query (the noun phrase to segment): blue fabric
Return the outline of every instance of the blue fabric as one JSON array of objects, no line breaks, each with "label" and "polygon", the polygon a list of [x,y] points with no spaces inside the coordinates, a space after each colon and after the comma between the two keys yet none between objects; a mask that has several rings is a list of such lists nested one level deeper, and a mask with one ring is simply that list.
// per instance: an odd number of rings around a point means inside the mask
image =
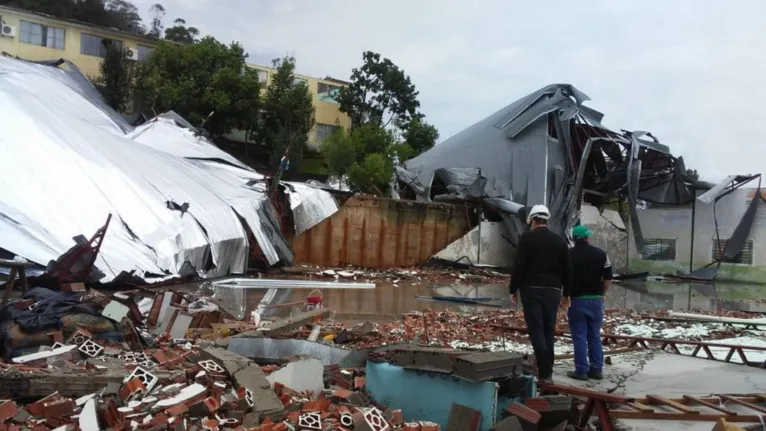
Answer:
[{"label": "blue fabric", "polygon": [[575,372],[582,375],[592,372],[601,373],[603,366],[603,352],[600,334],[604,313],[603,299],[599,298],[588,299],[582,298],[572,298],[570,307],[568,311],[568,319],[574,347],[575,363]]}]

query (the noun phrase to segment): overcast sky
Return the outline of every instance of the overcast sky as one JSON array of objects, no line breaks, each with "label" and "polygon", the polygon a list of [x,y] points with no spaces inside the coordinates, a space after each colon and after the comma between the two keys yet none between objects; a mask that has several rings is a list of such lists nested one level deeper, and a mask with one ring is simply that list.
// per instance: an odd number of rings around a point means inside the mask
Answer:
[{"label": "overcast sky", "polygon": [[[239,41],[250,54],[250,62],[268,64],[272,58],[294,54],[299,73],[348,79],[352,68],[360,65],[363,50],[380,52],[406,71],[419,91],[423,111],[445,139],[517,99],[545,85],[557,82],[573,84],[592,98],[588,105],[606,114],[603,122],[612,129],[649,130],[707,180],[718,180],[730,173],[764,173],[766,124],[760,102],[766,99],[766,87],[761,82],[766,76],[766,30],[766,0],[742,0],[731,2],[701,0],[549,0],[542,2],[499,0],[163,0],[168,25],[177,16],[224,42]],[[147,21],[149,7],[158,0],[133,0]]]}]

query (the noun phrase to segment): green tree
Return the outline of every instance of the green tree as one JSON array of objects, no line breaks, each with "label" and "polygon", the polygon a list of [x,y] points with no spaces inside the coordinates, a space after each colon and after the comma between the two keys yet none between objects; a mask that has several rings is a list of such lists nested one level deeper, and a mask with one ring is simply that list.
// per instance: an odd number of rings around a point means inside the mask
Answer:
[{"label": "green tree", "polygon": [[321,147],[321,152],[326,164],[329,173],[334,176],[338,177],[339,180],[347,176],[349,168],[356,160],[356,147],[350,135],[344,128],[341,128],[332,135],[323,141]]},{"label": "green tree", "polygon": [[341,178],[346,177],[349,186],[352,190],[364,193],[382,195],[388,192],[393,172],[393,160],[406,146],[396,142],[392,132],[376,124],[366,124],[351,130],[348,134],[342,129],[323,142],[322,153],[330,173]]},{"label": "green tree", "polygon": [[162,37],[164,29],[163,20],[166,13],[165,9],[162,4],[156,3],[150,8],[150,12],[152,16],[151,26],[148,35],[155,38],[159,39]]},{"label": "green tree", "polygon": [[132,91],[135,73],[135,62],[131,60],[128,53],[128,49],[119,44],[107,43],[107,48],[106,55],[100,66],[100,76],[91,79],[96,87],[100,92],[107,104],[118,112],[127,112],[131,101]]},{"label": "green tree", "polygon": [[186,21],[178,17],[174,22],[174,26],[170,27],[165,30],[165,40],[167,40],[175,43],[188,45],[197,42],[197,39],[200,33],[198,29],[190,26],[186,27]]},{"label": "green tree", "polygon": [[273,74],[263,99],[263,105],[258,118],[257,126],[252,134],[258,142],[266,146],[270,155],[270,165],[276,170],[282,157],[288,149],[291,169],[283,175],[289,178],[292,172],[300,172],[300,166],[303,154],[307,146],[308,135],[314,124],[314,113],[313,98],[305,81],[295,77],[295,59],[291,57],[280,59],[275,59],[272,66],[277,70]]},{"label": "green tree", "polygon": [[144,34],[146,30],[136,6],[129,1],[125,0],[104,0],[105,9],[113,21],[113,27],[126,31],[139,34]]},{"label": "green tree", "polygon": [[393,165],[391,159],[384,154],[376,153],[366,155],[361,163],[354,162],[350,168],[348,174],[348,183],[352,190],[362,193],[373,194],[380,196],[386,196],[390,194],[390,182],[392,179]]},{"label": "green tree", "polygon": [[179,45],[171,43],[161,43],[143,64],[138,65],[135,91],[141,109],[162,112],[173,109],[195,125],[203,128],[213,137],[220,137],[236,128],[246,130],[252,128],[260,106],[260,86],[257,74],[246,66],[246,55],[242,46],[235,42],[227,46],[210,37],[205,37],[198,43],[187,45]]},{"label": "green tree", "polygon": [[143,34],[145,30],[141,18],[135,5],[128,0],[0,0],[0,5],[15,7],[48,14],[64,19],[73,19],[104,27],[113,27],[123,31]]},{"label": "green tree", "polygon": [[403,133],[404,143],[411,148],[412,152],[410,156],[404,159],[399,158],[402,162],[410,158],[421,154],[433,147],[436,143],[439,137],[439,133],[435,127],[425,122],[419,115],[411,119]]},{"label": "green tree", "polygon": [[357,127],[370,122],[386,128],[391,123],[398,125],[407,124],[411,118],[417,116],[420,104],[417,99],[418,93],[407,75],[389,59],[370,51],[365,51],[363,55],[363,65],[359,68],[353,68],[350,85],[341,89],[339,95],[340,110],[348,114],[352,122],[352,127]]}]

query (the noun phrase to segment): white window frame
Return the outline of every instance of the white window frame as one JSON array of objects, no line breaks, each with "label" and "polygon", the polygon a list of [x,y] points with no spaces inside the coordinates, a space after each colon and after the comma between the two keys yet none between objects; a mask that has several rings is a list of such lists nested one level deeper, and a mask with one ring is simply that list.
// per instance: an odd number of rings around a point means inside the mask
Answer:
[{"label": "white window frame", "polygon": [[19,33],[19,39],[20,43],[36,46],[59,50],[65,50],[66,42],[66,30],[60,27],[50,26],[43,24],[24,20],[20,20]]}]

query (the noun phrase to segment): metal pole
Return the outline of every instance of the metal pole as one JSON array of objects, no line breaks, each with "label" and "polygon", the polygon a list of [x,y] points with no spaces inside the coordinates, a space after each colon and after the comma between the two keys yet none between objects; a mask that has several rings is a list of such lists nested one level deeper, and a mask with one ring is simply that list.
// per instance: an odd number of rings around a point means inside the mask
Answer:
[{"label": "metal pole", "polygon": [[482,240],[481,236],[482,214],[482,207],[480,206],[478,210],[478,233],[477,254],[477,264],[481,264],[481,246]]},{"label": "metal pole", "polygon": [[691,218],[691,235],[690,242],[689,271],[690,275],[693,271],[694,251],[695,228],[696,214],[696,190],[694,190],[693,193],[692,211]]}]

